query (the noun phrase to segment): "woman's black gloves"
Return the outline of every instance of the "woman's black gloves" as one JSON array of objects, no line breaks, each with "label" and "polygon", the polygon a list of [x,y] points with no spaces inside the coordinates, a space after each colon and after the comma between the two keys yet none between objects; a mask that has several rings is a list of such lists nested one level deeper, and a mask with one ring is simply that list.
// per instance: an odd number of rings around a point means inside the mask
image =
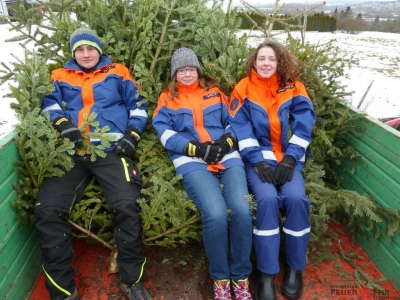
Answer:
[{"label": "woman's black gloves", "polygon": [[274,177],[276,181],[277,185],[282,185],[286,183],[286,182],[290,182],[292,179],[295,167],[295,159],[291,156],[284,156],[280,163],[278,163],[277,168],[276,166]]},{"label": "woman's black gloves", "polygon": [[275,171],[273,169],[267,162],[263,161],[253,164],[254,169],[260,178],[262,182],[266,182],[274,184],[276,186],[280,186],[292,180],[295,167],[295,159],[291,156],[284,156],[281,162],[276,166]]},{"label": "woman's black gloves", "polygon": [[265,161],[261,161],[253,165],[255,171],[258,175],[262,182],[266,182],[271,183],[274,185],[276,185],[277,184],[275,179],[274,176],[274,171],[272,167]]}]

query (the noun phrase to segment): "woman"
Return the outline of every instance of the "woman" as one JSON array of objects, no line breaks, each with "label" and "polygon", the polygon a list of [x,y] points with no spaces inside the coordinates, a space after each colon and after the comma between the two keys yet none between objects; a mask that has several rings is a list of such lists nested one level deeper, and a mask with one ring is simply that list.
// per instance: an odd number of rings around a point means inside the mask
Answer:
[{"label": "woman", "polygon": [[306,253],[310,232],[310,202],[306,196],[304,180],[301,171],[304,165],[306,149],[311,141],[311,133],[315,123],[315,115],[312,104],[302,83],[298,80],[299,73],[295,57],[281,44],[271,41],[266,41],[258,46],[248,60],[247,67],[247,76],[237,84],[231,96],[230,107],[230,122],[238,140],[240,152],[244,161],[249,187],[254,194],[257,207],[254,224],[253,239],[257,257],[257,267],[260,273],[257,289],[258,300],[277,299],[274,284],[275,274],[279,273],[279,251],[280,245],[279,210],[282,210],[286,218],[283,227],[285,242],[285,254],[286,270],[282,286],[282,294],[289,299],[298,299],[302,292],[302,271],[306,266]]},{"label": "woman", "polygon": [[197,206],[202,216],[202,231],[204,244],[209,263],[210,276],[214,281],[214,299],[231,299],[231,286],[237,300],[252,299],[248,287],[248,278],[252,270],[250,259],[252,232],[252,215],[249,204],[244,198],[248,193],[243,163],[236,148],[236,142],[228,122],[229,116],[226,104],[228,98],[219,90],[217,82],[210,77],[202,77],[202,71],[196,54],[190,49],[186,47],[182,47],[173,54],[171,61],[171,81],[161,94],[158,100],[158,105],[153,116],[153,125],[163,146],[167,149],[168,154],[176,169],[176,175],[183,175],[183,185],[187,193]]}]

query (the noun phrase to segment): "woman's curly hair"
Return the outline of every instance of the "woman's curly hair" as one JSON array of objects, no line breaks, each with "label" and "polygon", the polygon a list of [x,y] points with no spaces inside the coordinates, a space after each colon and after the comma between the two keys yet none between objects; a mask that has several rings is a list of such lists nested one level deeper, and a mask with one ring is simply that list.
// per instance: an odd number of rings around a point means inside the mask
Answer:
[{"label": "woman's curly hair", "polygon": [[268,47],[272,48],[274,50],[277,60],[277,71],[279,83],[280,87],[282,88],[287,85],[292,84],[294,81],[299,79],[299,71],[297,59],[286,47],[279,43],[271,40],[267,40],[260,44],[254,51],[250,56],[246,64],[246,75],[251,77],[251,70],[254,69],[254,64],[256,61],[259,52],[261,48]]}]

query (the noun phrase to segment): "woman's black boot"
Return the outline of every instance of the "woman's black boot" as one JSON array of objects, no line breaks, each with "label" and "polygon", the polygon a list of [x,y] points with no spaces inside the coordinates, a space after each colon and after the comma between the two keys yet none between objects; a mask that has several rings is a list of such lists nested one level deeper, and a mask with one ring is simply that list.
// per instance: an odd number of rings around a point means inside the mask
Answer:
[{"label": "woman's black boot", "polygon": [[294,300],[299,299],[302,293],[303,287],[302,272],[301,270],[299,271],[292,268],[288,265],[286,265],[284,279],[283,278],[282,289],[282,293],[287,299]]},{"label": "woman's black boot", "polygon": [[257,287],[257,300],[277,300],[277,299],[274,282],[275,276],[275,274],[268,274],[261,272],[259,272]]}]

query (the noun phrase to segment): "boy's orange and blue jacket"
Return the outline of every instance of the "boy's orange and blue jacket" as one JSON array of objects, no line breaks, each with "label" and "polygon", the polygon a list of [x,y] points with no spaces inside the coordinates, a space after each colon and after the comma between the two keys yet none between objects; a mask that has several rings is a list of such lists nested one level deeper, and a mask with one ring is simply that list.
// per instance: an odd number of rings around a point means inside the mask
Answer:
[{"label": "boy's orange and blue jacket", "polygon": [[254,164],[261,161],[266,161],[274,167],[282,160],[284,155],[290,155],[296,159],[296,169],[301,170],[304,166],[306,150],[311,141],[311,135],[316,119],[312,103],[303,84],[297,80],[293,84],[280,88],[278,84],[278,77],[276,73],[269,78],[263,78],[256,72],[252,70],[250,75],[241,80],[235,87],[231,95],[229,108],[230,116],[230,123],[238,140],[240,152],[244,160]]},{"label": "boy's orange and blue jacket", "polygon": [[235,166],[244,166],[237,149],[233,149],[228,153],[224,157],[220,163],[214,165],[208,164],[199,158],[186,156],[184,150],[189,141],[194,140],[200,142],[206,142],[219,139],[225,133],[230,132],[233,134],[229,124],[229,116],[227,106],[228,97],[215,87],[208,90],[202,89],[197,80],[196,82],[190,85],[184,85],[178,82],[178,97],[172,97],[169,91],[163,91],[158,100],[158,104],[153,116],[153,125],[162,144],[167,150],[169,156],[174,165],[177,175],[181,174],[184,175],[195,170],[206,170],[214,172]]},{"label": "boy's orange and blue jacket", "polygon": [[[93,112],[97,114],[95,121],[99,122],[99,129],[107,125],[110,129],[106,134],[112,134],[115,138],[111,146],[103,151],[112,151],[114,148],[114,143],[124,135],[127,126],[134,126],[141,134],[147,123],[147,104],[143,103],[139,107],[138,103],[142,101],[143,97],[138,95],[138,88],[128,69],[123,65],[112,62],[107,55],[103,54],[95,70],[89,73],[82,72],[74,58],[67,61],[63,68],[57,69],[53,71],[51,77],[53,80],[54,88],[53,92],[43,97],[42,109],[41,114],[49,113],[50,121],[53,122],[55,118],[62,116],[68,118],[78,127],[84,122],[84,114],[88,116]],[[96,145],[100,144],[99,139],[91,139],[91,142]],[[95,128],[87,128],[85,132],[93,131]]]}]

